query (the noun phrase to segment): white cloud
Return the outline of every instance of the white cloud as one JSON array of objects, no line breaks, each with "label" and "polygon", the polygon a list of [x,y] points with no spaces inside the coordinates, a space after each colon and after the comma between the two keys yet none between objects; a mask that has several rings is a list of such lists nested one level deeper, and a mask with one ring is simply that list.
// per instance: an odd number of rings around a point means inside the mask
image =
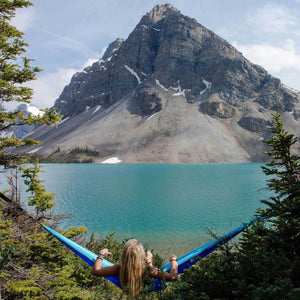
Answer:
[{"label": "white cloud", "polygon": [[297,19],[288,8],[282,5],[277,5],[273,3],[267,3],[263,8],[258,11],[256,15],[250,17],[250,22],[253,26],[262,31],[272,33],[280,33],[285,31],[297,25]]},{"label": "white cloud", "polygon": [[53,38],[51,41],[52,45],[63,48],[70,49],[73,51],[77,51],[83,54],[89,54],[93,52],[90,48],[81,42],[71,38],[64,36],[45,30],[43,30],[43,32],[49,35]]},{"label": "white cloud", "polygon": [[242,45],[235,44],[235,46],[238,50],[242,52],[244,56],[254,63],[262,66],[271,72],[279,72],[285,69],[292,69],[300,71],[300,55],[296,53],[295,47],[295,43],[291,40],[287,40],[285,44],[281,47],[277,47],[272,45],[266,44]]},{"label": "white cloud", "polygon": [[96,57],[90,58],[83,64],[83,69],[85,69],[85,68],[90,66],[94,63],[98,61],[102,58],[104,54],[107,49],[107,47],[104,47],[99,55],[97,52]]},{"label": "white cloud", "polygon": [[[102,58],[105,53],[107,49],[107,47],[103,47],[103,48],[99,57]],[[300,0],[299,0],[299,1],[300,1]]]},{"label": "white cloud", "polygon": [[86,61],[81,69],[69,68],[59,68],[56,72],[48,73],[43,74],[43,72],[38,75],[38,79],[30,82],[25,85],[34,90],[34,94],[32,100],[32,104],[40,108],[52,107],[54,105],[54,101],[58,98],[62,91],[65,86],[69,84],[72,77],[76,72],[79,72],[99,59],[99,58],[91,58]]},{"label": "white cloud", "polygon": [[86,61],[83,66],[83,68],[85,68],[92,65],[94,63],[98,61],[100,56],[97,58],[91,58]]},{"label": "white cloud", "polygon": [[35,12],[34,7],[29,7],[27,8],[18,9],[17,8],[15,17],[11,20],[11,24],[15,26],[17,29],[23,32],[32,27],[35,19]]},{"label": "white cloud", "polygon": [[38,75],[38,79],[30,82],[25,85],[31,87],[34,91],[33,99],[32,100],[32,104],[40,108],[52,107],[54,105],[54,101],[58,98],[64,87],[69,83],[71,78],[74,73],[79,70],[73,69],[64,69],[62,68],[57,71],[52,73],[42,74]]},{"label": "white cloud", "polygon": [[295,43],[291,40],[287,40],[284,46],[278,47],[268,44],[240,45],[234,42],[234,46],[248,59],[253,63],[257,64],[263,67],[270,73],[274,76],[280,78],[281,81],[287,85],[300,91],[300,84],[299,80],[300,76],[300,55],[296,51]]}]

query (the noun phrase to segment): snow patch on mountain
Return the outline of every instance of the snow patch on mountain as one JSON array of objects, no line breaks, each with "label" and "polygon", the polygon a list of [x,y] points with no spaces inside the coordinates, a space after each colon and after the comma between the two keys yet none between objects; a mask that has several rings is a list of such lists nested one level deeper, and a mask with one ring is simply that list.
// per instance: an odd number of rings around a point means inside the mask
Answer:
[{"label": "snow patch on mountain", "polygon": [[155,79],[156,84],[162,88],[163,90],[168,91],[168,89],[163,86],[159,81],[160,80]]},{"label": "snow patch on mountain", "polygon": [[0,135],[1,138],[9,138],[13,136],[14,132],[12,131],[9,131],[5,132],[1,132]]},{"label": "snow patch on mountain", "polygon": [[138,82],[138,84],[141,84],[141,82],[140,78],[136,72],[127,65],[123,66],[134,76],[135,76]]},{"label": "snow patch on mountain", "polygon": [[93,112],[93,114],[97,112],[97,111],[101,109],[101,105],[100,105],[96,106],[96,107]]},{"label": "snow patch on mountain", "polygon": [[152,26],[150,26],[152,29],[159,32],[161,30],[159,29],[158,29]]},{"label": "snow patch on mountain", "polygon": [[200,92],[200,96],[201,95],[207,90],[210,90],[212,86],[212,83],[204,79],[202,79],[202,82],[205,84],[206,88]]},{"label": "snow patch on mountain", "polygon": [[179,81],[178,83],[178,87],[170,87],[176,91],[178,91],[178,93],[174,93],[173,96],[181,96],[185,97],[185,92],[190,91],[189,89],[184,89],[182,90]]},{"label": "snow patch on mountain", "polygon": [[153,117],[159,113],[160,112],[157,112],[153,114],[146,119],[146,122],[153,118]]},{"label": "snow patch on mountain", "polygon": [[121,160],[117,157],[112,157],[110,158],[109,158],[102,162],[104,164],[113,164],[120,163],[123,161]]},{"label": "snow patch on mountain", "polygon": [[32,150],[27,153],[30,154],[38,152],[41,148],[42,150],[42,147],[38,147],[38,148]]},{"label": "snow patch on mountain", "polygon": [[63,123],[69,119],[71,117],[67,117],[65,118],[61,121],[57,124],[59,125]]},{"label": "snow patch on mountain", "polygon": [[40,109],[35,106],[33,106],[27,105],[27,111],[35,116],[42,115],[43,113]]}]

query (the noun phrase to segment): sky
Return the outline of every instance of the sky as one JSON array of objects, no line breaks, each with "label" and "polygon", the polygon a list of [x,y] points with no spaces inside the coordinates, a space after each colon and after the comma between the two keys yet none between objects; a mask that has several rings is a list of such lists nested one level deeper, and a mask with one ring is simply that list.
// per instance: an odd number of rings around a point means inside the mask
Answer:
[{"label": "sky", "polygon": [[139,0],[32,0],[33,6],[18,10],[16,16],[12,21],[15,26],[24,33],[24,38],[28,45],[26,56],[35,60],[33,65],[44,69],[38,75],[38,79],[27,84],[34,89],[32,104],[41,108],[52,107],[65,86],[69,83],[73,74],[80,71],[100,58],[108,44],[118,38],[126,39],[144,15],[152,9],[155,5],[169,3],[186,15],[197,20],[200,24],[213,31],[238,49],[250,61],[263,67],[272,75],[278,78],[286,85],[300,91],[300,0],[171,0],[167,1]]}]

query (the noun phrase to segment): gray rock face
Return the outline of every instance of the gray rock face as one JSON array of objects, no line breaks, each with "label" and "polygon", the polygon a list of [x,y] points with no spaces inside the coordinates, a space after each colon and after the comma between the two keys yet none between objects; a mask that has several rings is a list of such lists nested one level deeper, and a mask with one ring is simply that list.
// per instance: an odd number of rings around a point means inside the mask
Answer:
[{"label": "gray rock face", "polygon": [[144,16],[125,42],[119,39],[110,44],[102,58],[91,66],[74,75],[69,85],[65,87],[55,105],[64,116],[66,121],[62,123],[56,132],[52,129],[43,129],[34,133],[45,143],[40,151],[49,152],[59,145],[62,150],[81,145],[98,149],[103,158],[115,154],[128,162],[206,162],[262,160],[263,146],[261,140],[266,137],[265,127],[270,124],[272,117],[271,112],[279,109],[292,132],[299,136],[300,92],[287,89],[278,79],[274,78],[261,67],[253,64],[246,59],[231,45],[195,20],[183,15],[170,4],[156,6]]},{"label": "gray rock face", "polygon": [[162,108],[162,100],[157,92],[154,92],[150,90],[145,89],[141,89],[143,90],[136,92],[134,99],[132,101],[131,108],[131,112],[142,116],[143,117],[152,115],[154,113],[159,112]]},{"label": "gray rock face", "polygon": [[178,10],[167,4],[154,7],[152,11],[144,16],[126,41],[119,39],[110,44],[106,52],[100,60],[80,73],[76,73],[73,77],[70,84],[65,88],[55,104],[59,111],[67,117],[84,111],[87,106],[92,107],[99,105],[106,108],[115,103],[128,94],[137,86],[150,78],[157,78],[161,84],[167,88],[180,86],[181,90],[186,90],[186,98],[190,101],[195,101],[203,99],[202,92],[207,88],[204,82],[210,82],[211,86],[208,94],[206,91],[206,98],[211,94],[217,93],[226,103],[239,108],[242,103],[252,99],[267,109],[275,109],[279,106],[280,111],[290,111],[293,107],[297,97],[283,88],[279,80],[272,77],[262,68],[249,62],[233,47],[224,40],[192,19],[181,14]]},{"label": "gray rock face", "polygon": [[226,119],[227,118],[231,118],[236,114],[236,110],[225,102],[221,101],[205,101],[200,104],[200,111],[202,111],[204,113],[208,114],[208,115]]},{"label": "gray rock face", "polygon": [[251,117],[242,117],[238,123],[240,126],[251,132],[259,133],[263,133],[267,131],[268,129],[272,124],[270,121],[259,118]]}]

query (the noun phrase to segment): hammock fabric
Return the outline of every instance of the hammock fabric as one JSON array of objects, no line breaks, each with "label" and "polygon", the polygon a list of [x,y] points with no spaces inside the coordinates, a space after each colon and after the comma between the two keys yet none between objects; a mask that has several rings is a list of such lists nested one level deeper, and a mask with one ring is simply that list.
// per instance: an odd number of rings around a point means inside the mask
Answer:
[{"label": "hammock fabric", "polygon": [[[236,236],[243,231],[246,227],[251,225],[258,218],[255,218],[225,234],[202,246],[182,256],[177,259],[178,267],[178,275],[184,270],[188,268],[197,262],[202,258],[206,256],[215,250],[219,246],[224,244]],[[41,226],[56,238],[91,266],[93,266],[96,260],[98,255],[67,238],[50,228],[44,225]],[[106,278],[116,285],[121,288],[120,282],[118,277],[114,276],[106,277]],[[164,287],[166,285],[161,283],[161,281],[155,279],[155,287],[154,289],[158,290]],[[104,259],[102,261],[102,267],[111,266],[114,264]],[[170,271],[171,263],[169,263],[162,267],[162,270],[168,272]]]}]

